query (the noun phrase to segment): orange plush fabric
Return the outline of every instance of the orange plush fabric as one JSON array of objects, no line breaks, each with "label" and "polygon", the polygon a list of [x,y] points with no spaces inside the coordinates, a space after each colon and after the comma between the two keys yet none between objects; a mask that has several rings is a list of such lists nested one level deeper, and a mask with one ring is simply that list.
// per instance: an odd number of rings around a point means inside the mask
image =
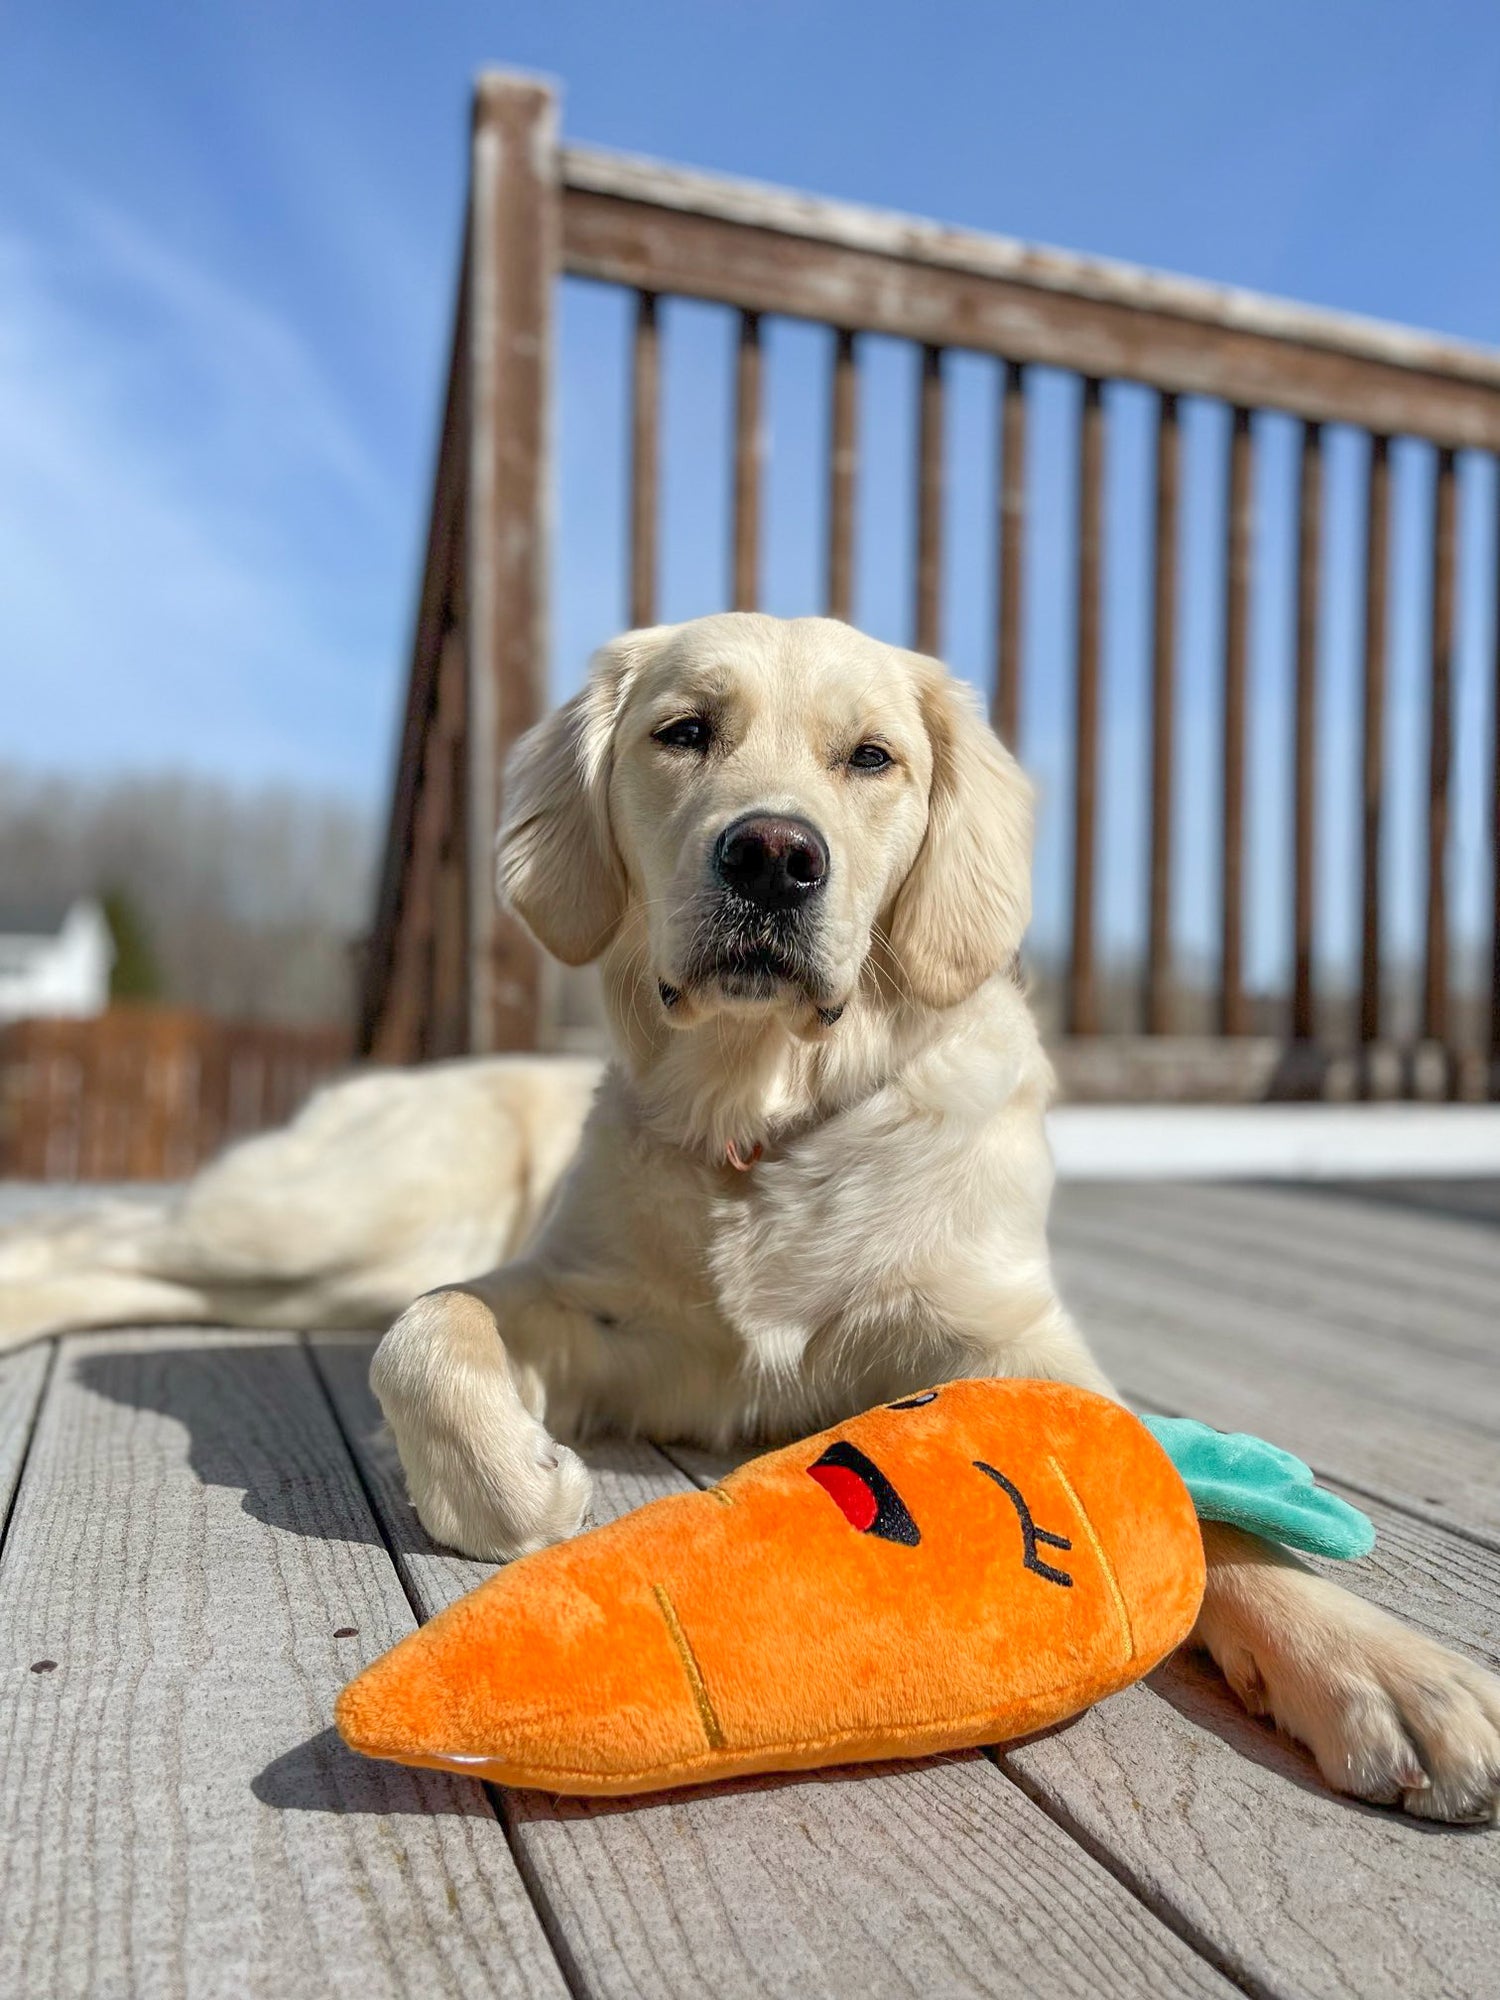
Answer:
[{"label": "orange plush fabric", "polygon": [[1094,1394],[1050,1383],[983,1380],[952,1383],[875,1411],[745,1465],[712,1490],[666,1498],[595,1532],[509,1565],[371,1666],[339,1698],[336,1721],[347,1743],[365,1753],[563,1793],[621,1794],[752,1772],[927,1753],[1004,1740],[1056,1722],[1140,1677],[1189,1633],[1203,1592],[1203,1550],[1193,1503],[1165,1453],[1129,1413]]}]

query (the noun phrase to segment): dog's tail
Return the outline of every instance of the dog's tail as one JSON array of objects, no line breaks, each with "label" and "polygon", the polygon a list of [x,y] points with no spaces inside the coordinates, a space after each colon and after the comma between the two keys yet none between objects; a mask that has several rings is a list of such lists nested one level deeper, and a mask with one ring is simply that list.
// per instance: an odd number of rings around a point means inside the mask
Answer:
[{"label": "dog's tail", "polygon": [[160,1241],[173,1204],[165,1195],[74,1200],[18,1220],[0,1232],[0,1354],[42,1336],[65,1330],[125,1323],[190,1322],[205,1316],[207,1301],[200,1289],[152,1269],[151,1248]]},{"label": "dog's tail", "polygon": [[59,1331],[116,1325],[199,1323],[282,1329],[383,1328],[421,1292],[486,1271],[518,1248],[541,1212],[574,1147],[598,1077],[597,1064],[564,1058],[494,1057],[359,1074],[319,1091],[287,1127],[241,1141],[181,1188],[154,1197],[101,1199],[24,1219],[0,1234],[0,1352]]}]

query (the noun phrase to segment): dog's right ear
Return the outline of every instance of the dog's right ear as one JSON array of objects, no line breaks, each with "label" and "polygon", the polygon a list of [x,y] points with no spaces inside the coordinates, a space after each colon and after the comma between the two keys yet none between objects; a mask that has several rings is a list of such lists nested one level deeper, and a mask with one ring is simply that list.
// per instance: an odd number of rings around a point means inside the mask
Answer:
[{"label": "dog's right ear", "polygon": [[602,955],[625,911],[625,879],[609,825],[607,800],[615,724],[634,673],[660,629],[630,632],[595,653],[584,689],[520,738],[507,761],[497,853],[498,886],[502,897],[547,951],[568,965],[583,965]]}]

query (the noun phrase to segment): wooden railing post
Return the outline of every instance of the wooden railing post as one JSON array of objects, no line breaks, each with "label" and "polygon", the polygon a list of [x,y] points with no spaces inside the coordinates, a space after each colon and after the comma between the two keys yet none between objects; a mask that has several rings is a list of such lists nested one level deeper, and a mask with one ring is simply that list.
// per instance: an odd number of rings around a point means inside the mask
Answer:
[{"label": "wooden railing post", "polygon": [[471,1052],[534,1048],[543,1040],[541,961],[535,944],[496,901],[493,853],[504,762],[517,739],[542,714],[547,701],[552,331],[553,292],[560,252],[557,102],[552,91],[540,83],[503,74],[481,78],[474,105],[470,243],[469,357],[471,400],[464,613],[468,677],[467,898],[469,933],[468,1045]]}]

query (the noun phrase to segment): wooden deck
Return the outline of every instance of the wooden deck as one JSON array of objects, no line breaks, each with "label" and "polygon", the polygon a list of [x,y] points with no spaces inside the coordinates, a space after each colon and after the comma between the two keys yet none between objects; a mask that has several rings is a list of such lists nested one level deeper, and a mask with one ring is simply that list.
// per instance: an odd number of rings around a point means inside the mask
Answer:
[{"label": "wooden deck", "polygon": [[[485,1573],[424,1540],[376,1436],[364,1338],[147,1331],[66,1339],[0,1361],[0,1650],[0,1995],[154,2000],[154,1996],[684,1996],[1212,1995],[1500,1995],[1500,1833],[1437,1829],[1334,1798],[1302,1755],[1244,1716],[1210,1666],[1183,1658],[1070,1725],[1005,1753],[725,1787],[622,1804],[575,1804],[362,1762],[342,1750],[328,1722],[345,1678]],[[1446,1214],[1440,1192],[1076,1186],[1060,1196],[1056,1233],[1065,1290],[1119,1380],[1147,1406],[1261,1431],[1298,1451],[1376,1516],[1382,1540],[1353,1578],[1369,1596],[1500,1666],[1500,1237],[1496,1203],[1469,1186]],[[699,1457],[630,1444],[592,1453],[601,1515],[717,1473]]]}]

